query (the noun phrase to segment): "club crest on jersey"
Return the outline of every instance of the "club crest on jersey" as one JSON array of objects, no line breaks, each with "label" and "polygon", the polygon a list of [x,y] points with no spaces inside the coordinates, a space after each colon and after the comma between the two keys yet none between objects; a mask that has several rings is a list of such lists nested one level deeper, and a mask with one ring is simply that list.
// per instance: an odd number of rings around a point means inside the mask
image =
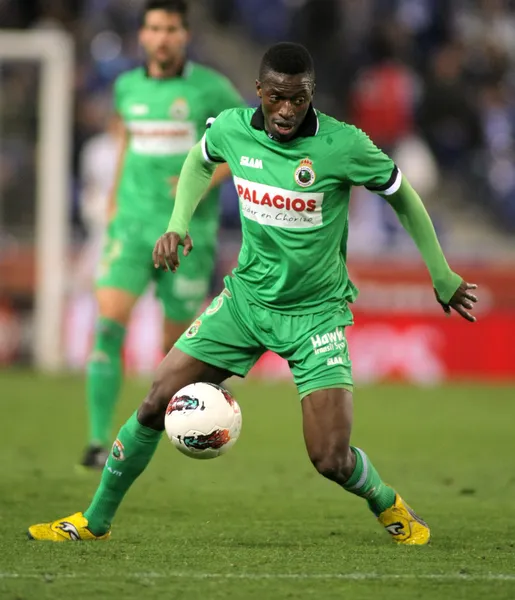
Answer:
[{"label": "club crest on jersey", "polygon": [[186,338],[191,338],[195,336],[197,334],[202,323],[202,321],[198,319],[191,325],[185,333]]},{"label": "club crest on jersey", "polygon": [[313,166],[313,162],[307,158],[304,158],[300,163],[300,164],[295,171],[295,180],[299,186],[304,187],[308,187],[312,185],[316,179],[316,175],[312,167]]},{"label": "club crest on jersey", "polygon": [[174,101],[169,110],[170,116],[177,120],[183,121],[187,119],[190,113],[190,109],[186,99],[184,98],[179,98]]}]

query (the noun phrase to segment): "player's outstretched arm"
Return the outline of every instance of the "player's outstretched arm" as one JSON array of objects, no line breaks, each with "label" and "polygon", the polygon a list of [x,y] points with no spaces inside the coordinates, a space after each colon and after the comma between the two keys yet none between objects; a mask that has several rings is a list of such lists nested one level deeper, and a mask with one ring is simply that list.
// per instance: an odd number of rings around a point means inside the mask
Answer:
[{"label": "player's outstretched arm", "polygon": [[451,270],[446,260],[438,240],[434,227],[421,199],[404,176],[403,177],[399,190],[388,196],[384,196],[396,213],[402,225],[411,236],[420,252],[431,276],[437,299],[447,314],[453,309],[464,318],[472,323],[477,319],[469,312],[478,298],[471,291],[478,286],[467,283],[457,274]]},{"label": "player's outstretched arm", "polygon": [[174,208],[166,233],[157,240],[153,253],[153,260],[155,268],[171,269],[174,273],[180,262],[177,249],[180,245],[184,246],[184,255],[188,254],[193,248],[192,242],[187,233],[190,221],[200,201],[210,186],[213,173],[216,168],[216,164],[207,162],[204,158],[202,150],[201,143],[197,143],[190,151],[181,170]]}]

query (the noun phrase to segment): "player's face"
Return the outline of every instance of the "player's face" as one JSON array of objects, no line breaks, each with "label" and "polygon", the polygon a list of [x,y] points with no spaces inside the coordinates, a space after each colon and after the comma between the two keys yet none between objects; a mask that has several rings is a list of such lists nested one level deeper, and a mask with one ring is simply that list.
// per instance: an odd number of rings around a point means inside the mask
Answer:
[{"label": "player's face", "polygon": [[288,75],[270,72],[262,82],[256,81],[258,95],[261,99],[263,112],[267,131],[280,141],[285,142],[292,138],[304,120],[312,100],[314,89],[314,83],[312,77],[306,74]]},{"label": "player's face", "polygon": [[139,40],[146,54],[148,62],[156,62],[159,66],[164,67],[175,63],[184,56],[187,43],[189,39],[189,32],[185,27],[180,13],[171,13],[164,10],[151,10],[146,13],[144,24],[140,31]]}]

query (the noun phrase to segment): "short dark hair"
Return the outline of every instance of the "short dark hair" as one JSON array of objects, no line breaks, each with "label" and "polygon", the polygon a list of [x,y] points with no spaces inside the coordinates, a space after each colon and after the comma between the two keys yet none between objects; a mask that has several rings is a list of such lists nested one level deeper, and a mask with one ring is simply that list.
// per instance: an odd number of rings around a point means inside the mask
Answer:
[{"label": "short dark hair", "polygon": [[262,59],[259,71],[259,77],[262,82],[267,73],[272,71],[278,73],[291,75],[304,74],[308,74],[314,78],[315,72],[313,60],[309,52],[303,45],[289,42],[281,42],[272,46],[267,50]]},{"label": "short dark hair", "polygon": [[188,28],[189,24],[188,15],[189,8],[188,4],[188,0],[147,0],[143,8],[141,19],[141,26],[145,25],[145,17],[149,11],[158,10],[162,10],[171,13],[175,13],[180,14],[184,28]]}]

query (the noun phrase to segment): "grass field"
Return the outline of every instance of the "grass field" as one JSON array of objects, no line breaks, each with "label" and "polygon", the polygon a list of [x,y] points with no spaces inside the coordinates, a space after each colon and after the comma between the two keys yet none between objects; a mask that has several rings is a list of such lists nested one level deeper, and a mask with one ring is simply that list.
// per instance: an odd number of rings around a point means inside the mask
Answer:
[{"label": "grass field", "polygon": [[[79,378],[48,378],[25,372],[0,373],[0,599],[5,600],[87,599],[120,598],[126,600],[163,598],[269,600],[298,598],[376,600],[515,598],[515,387],[448,387],[422,390],[399,386],[366,387],[357,391],[354,443],[366,449],[387,482],[393,483],[432,527],[433,542],[422,548],[396,547],[377,524],[363,502],[317,476],[303,449],[298,401],[290,385],[232,384],[243,411],[243,434],[231,453],[214,461],[194,461],[183,456],[163,441],[151,466],[137,482],[119,512],[110,543],[46,544],[26,541],[25,532],[30,523],[61,517],[85,508],[99,476],[79,474],[73,467],[83,447],[85,429],[82,382]],[[142,383],[127,383],[118,415],[120,422],[136,407],[147,388]]]}]

